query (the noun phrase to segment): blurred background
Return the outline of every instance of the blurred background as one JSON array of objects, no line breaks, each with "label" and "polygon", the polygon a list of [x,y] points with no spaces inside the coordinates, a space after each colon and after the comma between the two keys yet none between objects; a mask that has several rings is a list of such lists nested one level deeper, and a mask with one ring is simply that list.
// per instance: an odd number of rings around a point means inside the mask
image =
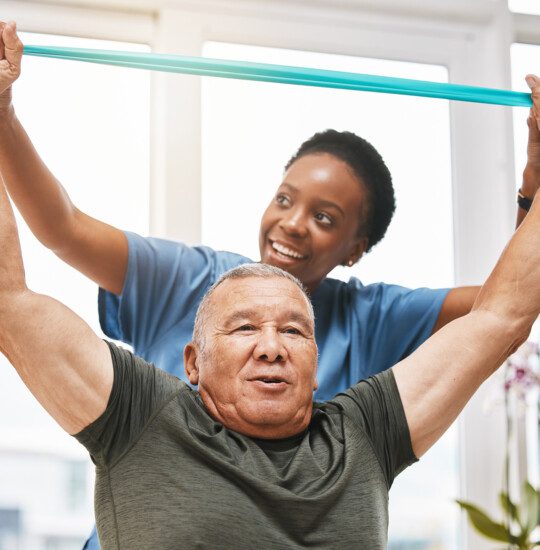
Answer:
[{"label": "blurred background", "polygon": [[[348,91],[161,74],[74,62],[24,57],[22,76],[13,89],[16,110],[39,152],[81,210],[124,229],[237,252],[258,260],[258,219],[281,179],[284,165],[305,138],[322,129],[350,130],[374,143],[392,172],[397,196],[397,212],[385,240],[352,269],[338,268],[331,276],[347,280],[352,274],[366,283],[381,281],[405,285],[438,287],[481,283],[513,230],[516,210],[515,197],[525,162],[527,109]],[[149,52],[163,52],[321,68],[528,91],[523,77],[529,72],[540,73],[540,3],[536,0],[64,0],[0,0],[0,19],[17,21],[24,43]],[[84,450],[47,417],[0,354],[0,550],[79,550],[93,523],[93,467]],[[502,375],[486,384],[458,421],[423,459],[397,479],[390,495],[390,549],[395,550],[482,550],[494,547],[471,531],[453,499],[469,499],[497,515],[497,494],[501,490],[505,448],[505,415],[499,399]],[[19,220],[29,287],[62,300],[100,332],[97,317],[97,288],[39,244]],[[529,417],[519,442],[525,457],[516,476],[538,484],[538,409]]]}]

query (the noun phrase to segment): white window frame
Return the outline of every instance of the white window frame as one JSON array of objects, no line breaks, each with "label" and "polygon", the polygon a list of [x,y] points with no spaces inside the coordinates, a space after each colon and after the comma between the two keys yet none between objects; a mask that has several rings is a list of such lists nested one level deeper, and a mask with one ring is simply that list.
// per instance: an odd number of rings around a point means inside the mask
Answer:
[{"label": "white window frame", "polygon": [[[65,0],[56,3],[37,0],[0,0],[1,17],[18,20],[20,30],[95,38],[149,43],[154,51],[200,55],[204,41],[211,40],[447,65],[451,82],[510,88],[510,44],[514,41],[540,43],[540,17],[510,14],[506,0],[418,0],[413,4],[408,0],[284,0],[180,0],[165,2],[158,0]],[[457,284],[479,284],[484,279],[511,233],[515,217],[512,124],[510,109],[453,102],[451,106],[455,278]],[[154,73],[152,87],[150,225],[152,234],[194,243],[201,242],[201,113],[200,78]],[[462,497],[480,504],[492,512],[497,512],[497,495],[503,466],[504,422],[502,413],[485,414],[482,410],[484,390],[468,405],[460,422]],[[486,550],[492,546],[467,528],[466,548]],[[426,197],[425,209],[437,197]]]}]

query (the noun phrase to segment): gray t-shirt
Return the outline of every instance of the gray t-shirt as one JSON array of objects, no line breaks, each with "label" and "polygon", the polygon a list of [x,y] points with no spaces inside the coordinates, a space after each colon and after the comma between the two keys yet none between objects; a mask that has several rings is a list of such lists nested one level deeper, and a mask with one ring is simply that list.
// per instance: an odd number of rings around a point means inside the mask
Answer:
[{"label": "gray t-shirt", "polygon": [[386,548],[388,520],[388,490],[395,476],[415,460],[406,420],[392,371],[387,371],[358,384],[327,402],[314,405],[312,421],[305,432],[284,440],[256,440],[227,429],[207,413],[198,394],[182,382],[120,348],[109,343],[114,367],[114,382],[106,412],[75,437],[89,450],[96,465],[95,509],[99,537],[103,549],[162,550],[195,549],[293,549],[297,548],[344,549],[357,548],[374,550]]}]

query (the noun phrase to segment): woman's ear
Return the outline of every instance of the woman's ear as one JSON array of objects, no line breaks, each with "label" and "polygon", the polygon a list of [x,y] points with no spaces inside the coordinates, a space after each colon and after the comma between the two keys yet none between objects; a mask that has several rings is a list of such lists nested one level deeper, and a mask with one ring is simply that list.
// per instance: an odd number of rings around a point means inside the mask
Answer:
[{"label": "woman's ear", "polygon": [[342,265],[350,267],[359,261],[367,249],[369,242],[368,237],[359,237],[352,248],[346,260],[342,264]]},{"label": "woman's ear", "polygon": [[189,381],[193,385],[198,385],[199,378],[199,374],[197,362],[197,359],[200,352],[196,344],[189,342],[184,348],[184,368]]}]

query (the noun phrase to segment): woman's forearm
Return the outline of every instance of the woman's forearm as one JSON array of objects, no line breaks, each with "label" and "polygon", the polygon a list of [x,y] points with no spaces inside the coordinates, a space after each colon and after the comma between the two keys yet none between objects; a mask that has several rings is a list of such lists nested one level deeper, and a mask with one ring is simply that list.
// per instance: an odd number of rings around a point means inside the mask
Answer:
[{"label": "woman's forearm", "polygon": [[36,237],[46,246],[56,252],[69,244],[74,217],[76,210],[65,190],[43,162],[18,119],[12,106],[0,113],[0,173],[8,191],[26,222]]},{"label": "woman's forearm", "polygon": [[74,206],[65,190],[43,162],[15,114],[11,106],[8,111],[0,109],[0,174],[9,193],[33,234],[47,247],[57,254],[60,258],[107,290],[117,294],[122,291],[127,265],[128,249],[125,234],[118,229],[86,215]]}]

